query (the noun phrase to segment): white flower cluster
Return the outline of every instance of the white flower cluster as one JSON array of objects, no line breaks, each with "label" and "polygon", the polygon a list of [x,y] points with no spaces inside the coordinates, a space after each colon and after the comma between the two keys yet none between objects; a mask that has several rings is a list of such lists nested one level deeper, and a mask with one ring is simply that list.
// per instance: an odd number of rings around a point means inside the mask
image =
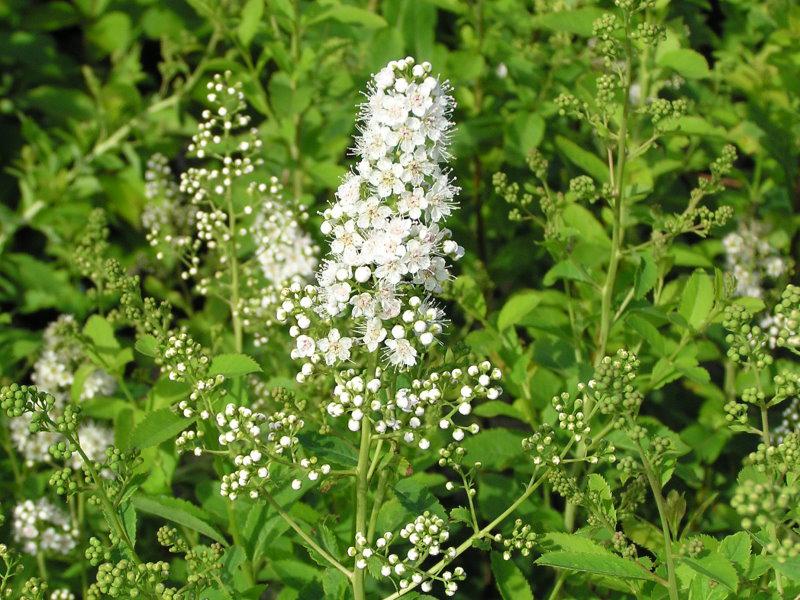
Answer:
[{"label": "white flower cluster", "polygon": [[145,229],[147,242],[157,250],[157,257],[160,261],[165,258],[165,253],[179,253],[191,243],[191,238],[187,233],[192,225],[192,212],[189,207],[180,202],[180,191],[166,157],[157,152],[148,160],[145,172],[145,196],[148,201],[142,211],[141,218],[142,225]]},{"label": "white flower cluster", "polygon": [[348,549],[348,555],[353,558],[357,569],[367,569],[368,561],[375,560],[383,577],[396,579],[397,585],[402,591],[412,585],[418,585],[425,594],[431,591],[435,581],[442,582],[446,596],[453,596],[458,588],[458,582],[465,578],[465,573],[462,567],[432,575],[422,565],[428,558],[443,555],[450,559],[455,557],[455,548],[451,547],[446,550],[442,547],[449,539],[449,532],[443,519],[427,511],[400,529],[399,538],[411,544],[404,557],[390,551],[392,544],[397,540],[392,532],[387,532],[377,539],[373,548],[362,532],[357,532],[355,538],[355,545]]},{"label": "white flower cluster", "polygon": [[[229,403],[223,411],[214,415],[213,419],[219,431],[218,444],[233,455],[234,471],[224,475],[221,484],[221,495],[233,500],[245,492],[252,500],[259,497],[259,490],[271,477],[273,466],[287,466],[292,473],[299,474],[313,483],[323,476],[330,474],[332,470],[330,464],[320,464],[315,456],[303,456],[303,449],[299,443],[298,434],[306,423],[296,415],[284,410],[269,415]],[[179,452],[191,451],[198,456],[204,452],[202,429],[184,431],[175,442]],[[296,490],[302,488],[302,479],[294,478],[290,486]],[[207,421],[211,418],[207,411],[201,411],[200,418]]]},{"label": "white flower cluster", "polygon": [[800,433],[800,397],[794,397],[787,407],[783,410],[781,423],[773,430],[773,435],[775,436],[776,444],[782,443],[786,435],[793,432]]},{"label": "white flower cluster", "polygon": [[772,246],[766,238],[767,230],[764,225],[756,221],[748,222],[741,222],[737,231],[728,234],[722,239],[726,255],[727,270],[734,276],[736,284],[735,295],[761,298],[764,293],[764,279],[779,279],[787,270],[787,263],[776,248]]},{"label": "white flower cluster", "polygon": [[[779,340],[782,332],[789,331],[790,323],[785,314],[779,313],[774,314],[766,314],[761,320],[759,325],[767,337],[767,343],[769,348],[774,350],[780,345]],[[782,343],[783,346],[794,347],[800,346],[800,332],[791,331],[791,335],[785,338],[785,342]]]},{"label": "white flower cluster", "polygon": [[[64,314],[48,325],[43,334],[43,349],[33,368],[31,380],[39,389],[52,395],[56,402],[53,409],[55,415],[59,414],[70,399],[76,374],[81,366],[82,358],[79,346],[71,339],[69,332],[78,330],[73,315]],[[28,465],[51,460],[47,449],[62,438],[58,435],[50,432],[30,433],[31,414],[25,414],[8,420],[10,436],[15,447]],[[113,394],[116,390],[116,383],[113,377],[101,369],[95,369],[85,376],[81,389],[80,401]]]},{"label": "white flower cluster", "polygon": [[478,434],[479,428],[477,423],[462,423],[458,421],[471,414],[473,401],[483,399],[496,400],[502,393],[502,389],[496,385],[502,374],[486,360],[465,370],[458,368],[430,373],[426,379],[413,379],[409,387],[400,388],[387,398],[383,377],[386,373],[379,368],[369,375],[350,369],[337,374],[337,384],[333,391],[333,400],[327,404],[326,411],[332,418],[338,418],[346,414],[348,418],[348,428],[352,431],[359,431],[364,417],[368,415],[376,433],[395,437],[426,451],[430,446],[430,441],[424,435],[425,430],[432,427],[451,431],[452,439],[460,443],[467,433]]},{"label": "white flower cluster", "polygon": [[[323,212],[322,232],[331,239],[330,254],[317,273],[318,286],[295,286],[287,290],[277,318],[291,321],[290,333],[297,339],[293,356],[311,365],[323,361],[330,366],[348,360],[357,346],[371,353],[382,351],[386,364],[402,370],[413,367],[442,330],[443,312],[424,298],[426,294],[441,292],[441,284],[450,277],[446,259],[458,259],[464,251],[439,223],[452,212],[456,190],[444,168],[452,123],[449,118],[454,104],[446,85],[430,75],[431,65],[408,58],[390,63],[373,78],[367,102],[362,106],[360,132],[354,150],[360,159],[354,172],[347,175],[338,189],[335,202]],[[333,320],[342,319],[348,324],[339,326]]]},{"label": "white flower cluster", "polygon": [[45,498],[41,498],[36,501],[26,500],[16,505],[13,511],[12,531],[15,542],[19,544],[24,552],[34,556],[40,552],[64,555],[68,554],[77,546],[78,531],[71,523],[67,513],[54,505]]},{"label": "white flower cluster", "polygon": [[49,597],[49,600],[75,600],[75,595],[71,591],[66,588],[61,588],[52,591]]},{"label": "white flower cluster", "polygon": [[249,275],[248,287],[258,287],[261,293],[248,298],[242,309],[244,326],[256,332],[254,343],[258,346],[266,342],[268,338],[260,332],[272,325],[281,301],[281,291],[293,283],[301,283],[312,278],[317,266],[317,256],[319,249],[308,234],[302,228],[302,224],[309,217],[304,210],[287,210],[288,201],[283,195],[283,187],[275,176],[268,183],[252,183],[248,189],[254,204],[260,208],[248,233],[255,247],[254,255],[255,265],[251,269],[257,269],[261,278]]},{"label": "white flower cluster", "polygon": [[[68,314],[62,314],[44,330],[42,352],[34,365],[31,380],[41,390],[51,394],[59,401],[65,402],[69,399],[77,370],[80,366],[82,357],[79,346],[71,340],[65,332],[78,330],[74,317]],[[116,389],[115,379],[103,370],[96,369],[85,378],[80,395],[81,400],[113,394]]]},{"label": "white flower cluster", "polygon": [[[265,329],[270,326],[278,307],[281,290],[293,282],[309,280],[315,271],[317,247],[301,226],[308,216],[297,200],[284,197],[282,186],[274,176],[268,182],[252,181],[263,162],[261,155],[262,142],[248,115],[241,83],[231,81],[231,74],[217,75],[207,85],[207,99],[211,107],[203,111],[202,119],[188,149],[190,155],[203,160],[202,165],[192,167],[180,174],[180,187],[163,181],[171,175],[166,159],[158,155],[152,158],[146,175],[148,196],[154,199],[143,215],[150,244],[157,249],[157,258],[164,260],[166,253],[173,254],[182,268],[181,278],[195,280],[197,294],[223,296],[233,302],[232,311],[242,319],[243,326],[254,333],[257,346],[266,342]],[[231,266],[232,257],[236,257],[238,265]]]},{"label": "white flower cluster", "polygon": [[[106,459],[106,450],[114,445],[114,434],[113,429],[91,421],[87,421],[80,424],[77,433],[79,442],[81,448],[89,459],[94,462],[104,462]],[[84,463],[83,459],[79,453],[75,452],[71,457],[70,464],[73,469],[77,470],[81,469]]]}]

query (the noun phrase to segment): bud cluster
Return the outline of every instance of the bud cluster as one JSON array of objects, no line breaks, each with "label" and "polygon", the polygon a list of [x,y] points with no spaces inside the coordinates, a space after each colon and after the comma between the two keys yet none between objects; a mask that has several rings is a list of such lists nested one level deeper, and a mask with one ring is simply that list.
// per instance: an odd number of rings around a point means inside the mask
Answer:
[{"label": "bud cluster", "polygon": [[[362,532],[356,533],[355,545],[348,549],[348,555],[354,558],[356,569],[366,569],[369,563],[373,563],[382,576],[396,580],[396,585],[402,590],[412,585],[419,585],[421,590],[426,593],[431,591],[435,582],[442,583],[446,596],[453,596],[458,588],[458,582],[465,578],[465,571],[460,566],[452,571],[447,570],[432,574],[424,568],[423,563],[429,558],[442,556],[452,559],[455,555],[455,548],[444,549],[443,545],[449,540],[449,532],[443,519],[427,511],[411,522],[406,524],[396,537],[392,532],[386,532],[376,540],[374,546],[369,543]],[[403,557],[391,551],[394,544],[401,540],[410,544]]]}]

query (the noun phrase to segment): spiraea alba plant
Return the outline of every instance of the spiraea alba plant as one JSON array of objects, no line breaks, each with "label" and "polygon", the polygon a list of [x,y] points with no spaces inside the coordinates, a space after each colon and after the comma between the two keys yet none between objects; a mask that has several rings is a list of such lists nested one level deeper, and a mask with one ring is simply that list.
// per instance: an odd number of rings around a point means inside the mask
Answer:
[{"label": "spiraea alba plant", "polygon": [[[98,88],[96,71],[81,71],[98,100],[99,138],[87,150],[84,138],[41,164],[28,154],[45,151],[49,138],[26,120],[26,135],[38,138],[17,171],[25,197],[10,229],[0,228],[0,253],[21,243],[14,232],[42,232],[49,263],[0,255],[0,308],[12,292],[21,309],[0,315],[0,381],[0,490],[0,597],[36,600],[140,598],[150,600],[429,600],[433,598],[712,600],[800,598],[800,289],[793,285],[792,220],[785,210],[796,184],[796,144],[777,145],[775,114],[796,128],[797,98],[772,81],[792,68],[791,28],[745,46],[716,31],[709,44],[717,65],[687,46],[704,36],[695,4],[646,0],[501,2],[247,2],[189,2],[208,28],[207,48],[168,36],[163,45],[165,88],[177,90],[107,137],[105,129],[136,53],[109,53],[117,81]],[[126,184],[104,188],[109,210],[85,210],[86,222],[61,232],[59,211],[40,220],[36,211],[62,188],[87,206],[124,163]],[[90,22],[87,44],[126,18],[122,2],[107,20],[82,3],[37,14],[36,22]],[[720,0],[713,9],[740,17],[742,30],[761,33],[797,14],[787,8],[768,19],[746,3]],[[141,8],[147,37],[180,18],[166,5]],[[438,71],[409,57],[381,66],[370,62],[405,45],[436,58]],[[763,68],[769,109],[747,82]],[[446,45],[425,37],[445,11]],[[86,107],[74,91],[63,98],[73,117]],[[50,92],[40,86],[28,101],[46,107]],[[756,57],[743,75],[736,47]],[[74,161],[51,183],[49,168]],[[18,333],[39,320],[41,335]],[[155,152],[185,146],[186,155]]]}]

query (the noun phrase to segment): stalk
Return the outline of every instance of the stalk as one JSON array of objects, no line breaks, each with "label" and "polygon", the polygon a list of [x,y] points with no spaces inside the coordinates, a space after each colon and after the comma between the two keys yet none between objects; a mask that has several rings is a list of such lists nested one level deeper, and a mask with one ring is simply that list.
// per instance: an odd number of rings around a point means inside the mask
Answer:
[{"label": "stalk", "polygon": [[[625,27],[625,61],[623,85],[623,108],[620,128],[617,134],[616,163],[615,167],[610,149],[608,158],[610,179],[614,188],[613,207],[612,237],[608,268],[602,289],[600,319],[600,325],[597,340],[594,364],[597,366],[606,354],[608,340],[613,320],[613,295],[624,242],[624,177],[627,159],[627,141],[630,112],[630,91],[633,65],[629,18],[627,13],[624,17]],[[577,507],[571,502],[567,502],[564,513],[565,528],[570,532],[574,527]],[[577,449],[579,456],[585,455],[585,448],[583,444]],[[580,463],[576,463],[575,470],[579,468]]]},{"label": "stalk", "polygon": [[310,537],[278,503],[266,490],[264,494],[268,501],[276,510],[279,514],[287,523],[307,544],[347,577],[352,577],[353,574],[349,571]]},{"label": "stalk", "polygon": [[613,293],[624,239],[623,209],[624,197],[624,177],[627,158],[627,142],[628,124],[630,109],[630,94],[632,63],[632,49],[630,43],[630,27],[627,15],[625,21],[625,44],[626,54],[623,91],[623,108],[622,117],[617,139],[617,165],[612,174],[614,190],[612,245],[608,269],[601,300],[601,320],[595,361],[596,365],[605,355],[611,325]]},{"label": "stalk", "polygon": [[670,600],[679,600],[678,590],[673,556],[672,551],[671,536],[666,516],[666,512],[661,485],[650,463],[646,457],[641,445],[637,444],[647,479],[656,502],[661,524],[662,533],[664,541],[664,546],[665,562],[667,567],[668,579],[668,588]]},{"label": "stalk", "polygon": [[[367,512],[368,490],[368,479],[370,460],[371,426],[369,419],[365,416],[361,421],[361,436],[360,440],[358,464],[356,469],[357,475],[355,532],[364,535],[368,533]],[[365,600],[364,577],[364,570],[355,567],[351,578],[354,600]]]}]

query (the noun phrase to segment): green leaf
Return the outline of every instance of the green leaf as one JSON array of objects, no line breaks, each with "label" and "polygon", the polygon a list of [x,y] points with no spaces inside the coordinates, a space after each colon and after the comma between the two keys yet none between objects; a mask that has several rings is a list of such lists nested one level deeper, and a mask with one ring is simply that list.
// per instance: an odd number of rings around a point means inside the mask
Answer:
[{"label": "green leaf", "polygon": [[502,428],[493,428],[484,430],[473,436],[468,436],[461,445],[467,450],[468,459],[472,462],[481,462],[487,469],[500,469],[507,468],[521,457],[522,450],[521,443],[524,435],[520,432]]},{"label": "green leaf", "polygon": [[593,34],[593,22],[605,13],[602,9],[594,7],[586,7],[573,10],[566,10],[537,15],[532,21],[534,27],[543,28],[558,32],[570,33],[584,37],[591,37]]},{"label": "green leaf", "polygon": [[209,375],[214,376],[220,374],[226,377],[236,377],[255,372],[260,372],[262,369],[254,359],[244,354],[222,354],[213,358],[209,369]]},{"label": "green leaf", "polygon": [[673,537],[677,538],[679,531],[679,525],[685,514],[687,505],[683,494],[673,489],[667,494],[665,511],[669,527],[673,534]]},{"label": "green leaf", "polygon": [[106,53],[112,53],[122,50],[128,46],[131,38],[131,21],[128,15],[119,11],[113,11],[105,14],[97,21],[88,27],[86,34],[87,37],[93,44]]},{"label": "green leaf", "polygon": [[264,9],[264,4],[263,0],[247,0],[241,12],[241,19],[237,31],[239,38],[245,47],[249,45],[257,31],[263,15]]},{"label": "green leaf", "polygon": [[338,4],[323,12],[316,16],[309,21],[309,25],[318,23],[329,19],[341,22],[347,24],[358,25],[370,29],[379,29],[387,26],[387,22],[383,17],[376,13],[366,9],[349,5]]},{"label": "green leaf", "polygon": [[428,485],[413,478],[407,478],[401,480],[395,485],[394,490],[396,494],[396,498],[405,510],[413,514],[420,514],[427,510],[432,512],[442,517],[446,517],[446,512],[438,500],[431,492]]},{"label": "green leaf", "polygon": [[676,49],[667,52],[660,56],[657,61],[658,66],[672,69],[687,79],[696,79],[708,77],[711,73],[707,62],[704,56],[694,50],[688,49]]},{"label": "green leaf", "polygon": [[83,330],[83,334],[90,338],[95,347],[100,351],[116,350],[120,347],[115,337],[113,328],[109,322],[103,317],[98,315],[92,315],[87,321]]},{"label": "green leaf", "polygon": [[137,351],[146,356],[153,357],[157,357],[158,343],[155,337],[151,335],[144,335],[136,340],[134,347]]},{"label": "green leaf", "polygon": [[510,560],[504,560],[501,554],[494,552],[491,555],[491,566],[497,588],[503,600],[533,600],[534,597],[528,582],[518,567]]},{"label": "green leaf", "polygon": [[546,553],[536,560],[536,564],[565,569],[573,571],[584,572],[626,579],[633,579],[654,580],[653,575],[644,568],[631,561],[607,552],[602,554],[560,551]]},{"label": "green leaf", "polygon": [[682,562],[698,573],[721,584],[727,588],[732,592],[736,592],[738,585],[738,576],[734,567],[728,559],[717,553],[696,559],[688,557],[679,558]]},{"label": "green leaf", "polygon": [[514,406],[500,400],[491,400],[478,405],[474,408],[473,413],[477,416],[488,418],[503,416],[510,417],[524,422],[524,418]]},{"label": "green leaf", "polygon": [[604,547],[582,535],[572,533],[558,532],[546,533],[546,539],[555,544],[561,549],[565,551],[581,553],[598,554],[605,555],[610,553]]},{"label": "green leaf", "polygon": [[751,551],[752,542],[750,537],[745,531],[741,531],[726,537],[721,541],[719,548],[719,552],[729,560],[742,568],[746,568],[748,564]]},{"label": "green leaf", "polygon": [[594,473],[589,475],[588,482],[588,486],[591,491],[596,492],[606,512],[614,522],[616,520],[616,510],[614,506],[611,489],[607,481],[599,474]]},{"label": "green leaf", "polygon": [[209,522],[212,518],[204,510],[185,500],[177,498],[164,496],[152,497],[139,494],[133,497],[133,504],[137,510],[160,517],[189,528],[207,537],[228,547],[227,541]]},{"label": "green leaf", "polygon": [[303,446],[323,463],[328,462],[340,467],[349,468],[356,466],[358,462],[358,457],[356,452],[347,443],[340,439],[329,435],[325,436],[312,432],[308,432],[297,435]]},{"label": "green leaf", "polygon": [[634,280],[634,298],[638,300],[642,299],[655,285],[658,279],[658,270],[654,259],[652,253],[648,251],[640,255],[640,262],[637,268]]},{"label": "green leaf", "polygon": [[663,336],[658,331],[658,329],[642,316],[635,314],[628,314],[625,319],[627,325],[644,339],[658,355],[663,355],[666,351],[665,341]]},{"label": "green leaf", "polygon": [[570,259],[566,259],[559,262],[550,269],[544,276],[542,281],[545,286],[551,286],[560,279],[567,280],[572,280],[584,283],[592,283],[592,281],[583,268]]},{"label": "green leaf", "polygon": [[609,176],[608,167],[597,155],[582,148],[574,142],[562,136],[558,135],[555,139],[555,144],[568,160],[601,182],[606,183]]},{"label": "green leaf", "polygon": [[182,431],[192,423],[192,419],[185,418],[177,414],[167,407],[148,413],[145,417],[135,428],[131,434],[130,445],[142,449],[154,446],[174,437]]},{"label": "green leaf", "polygon": [[125,530],[128,537],[135,546],[136,540],[137,518],[135,507],[131,504],[126,504],[120,512]]},{"label": "green leaf", "polygon": [[507,138],[515,143],[516,149],[522,157],[526,156],[530,151],[539,146],[543,138],[545,129],[545,122],[541,115],[534,113],[521,113],[508,123],[508,127]]},{"label": "green leaf", "polygon": [[485,319],[487,307],[483,293],[474,278],[467,275],[463,275],[456,278],[453,284],[453,291],[459,303],[469,315],[481,321]]},{"label": "green leaf", "polygon": [[708,274],[701,270],[697,270],[692,274],[684,288],[679,307],[678,312],[690,325],[695,331],[702,325],[708,316],[714,304],[714,288],[712,279]]},{"label": "green leaf", "polygon": [[497,320],[497,329],[501,331],[518,324],[535,309],[541,299],[540,294],[533,290],[525,290],[514,295],[506,302],[500,311]]},{"label": "green leaf", "polygon": [[468,525],[472,526],[472,519],[470,511],[464,507],[454,507],[450,512],[450,519],[455,522],[459,522]]}]

